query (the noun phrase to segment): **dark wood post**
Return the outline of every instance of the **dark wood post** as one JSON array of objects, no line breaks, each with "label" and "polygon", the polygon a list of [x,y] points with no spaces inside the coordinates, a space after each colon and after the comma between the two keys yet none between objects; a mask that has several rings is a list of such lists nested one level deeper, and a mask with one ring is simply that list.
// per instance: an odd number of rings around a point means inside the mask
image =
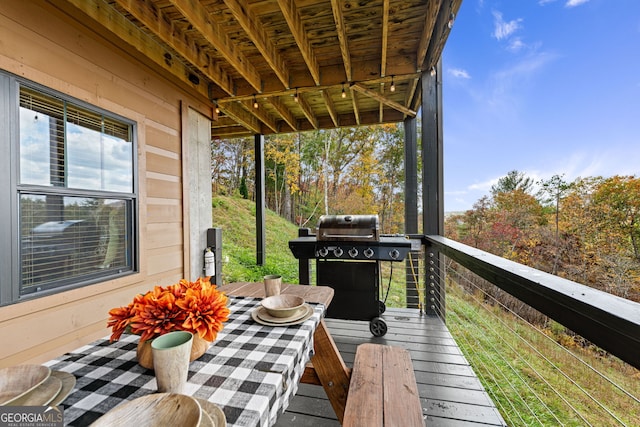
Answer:
[{"label": "dark wood post", "polygon": [[[435,74],[429,71],[422,73],[422,142],[423,182],[423,232],[427,235],[444,235],[443,156],[442,113],[442,90],[441,72],[442,68],[440,59],[437,65]],[[440,252],[429,247],[425,256],[426,278],[426,292],[425,296],[427,314],[439,315],[445,321],[445,285],[443,264]]]},{"label": "dark wood post", "polygon": [[256,264],[260,266],[264,265],[265,261],[265,243],[266,239],[265,228],[265,172],[264,149],[264,135],[256,134],[254,136],[255,150],[255,193],[256,215]]}]

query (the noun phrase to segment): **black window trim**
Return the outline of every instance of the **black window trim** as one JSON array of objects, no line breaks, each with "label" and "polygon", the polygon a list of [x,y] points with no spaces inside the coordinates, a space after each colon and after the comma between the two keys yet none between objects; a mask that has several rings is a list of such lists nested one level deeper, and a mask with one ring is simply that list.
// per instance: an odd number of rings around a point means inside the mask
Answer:
[{"label": "black window trim", "polygon": [[[4,208],[0,208],[0,213],[9,212],[9,220],[0,225],[0,237],[8,237],[0,247],[0,306],[3,306],[34,299],[126,276],[140,272],[140,246],[139,242],[140,224],[139,205],[140,201],[139,188],[140,177],[138,165],[138,123],[134,120],[16,75],[0,69],[0,137],[1,143],[0,154],[9,153],[5,158],[8,164],[0,166],[5,172],[0,171],[0,183],[5,188],[0,190],[0,197],[8,196],[8,203],[3,203]],[[133,252],[131,259],[131,267],[123,270],[100,275],[88,276],[73,283],[59,285],[54,288],[41,290],[30,294],[20,295],[21,280],[20,263],[20,229],[19,206],[21,194],[55,194],[65,196],[123,199],[131,201],[130,226],[131,248]],[[78,106],[131,126],[132,158],[132,193],[45,186],[19,183],[20,169],[19,139],[20,125],[19,110],[21,86]],[[7,254],[4,249],[10,249]]]}]

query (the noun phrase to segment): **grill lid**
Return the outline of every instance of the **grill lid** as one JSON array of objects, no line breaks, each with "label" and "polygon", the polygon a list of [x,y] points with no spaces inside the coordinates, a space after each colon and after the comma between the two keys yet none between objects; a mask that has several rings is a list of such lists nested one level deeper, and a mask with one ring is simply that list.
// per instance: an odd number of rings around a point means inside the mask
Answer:
[{"label": "grill lid", "polygon": [[349,240],[370,241],[379,241],[379,224],[378,215],[324,215],[319,218],[316,237],[318,241],[345,241]]}]

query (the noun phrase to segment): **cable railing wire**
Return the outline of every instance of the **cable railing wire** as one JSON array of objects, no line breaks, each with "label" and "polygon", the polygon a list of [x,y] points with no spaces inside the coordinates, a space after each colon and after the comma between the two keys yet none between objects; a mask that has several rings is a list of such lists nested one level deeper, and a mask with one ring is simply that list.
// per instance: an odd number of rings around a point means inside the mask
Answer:
[{"label": "cable railing wire", "polygon": [[[510,309],[493,296],[483,291],[466,278],[471,285],[482,291],[485,295],[522,322],[526,323],[528,326],[554,345],[559,349],[572,358],[578,361],[601,378],[638,403],[640,402],[636,397],[602,373],[573,353],[566,348],[560,345],[541,330],[529,322],[517,313]],[[498,319],[501,323],[518,337],[522,341],[555,369],[559,372],[588,397],[612,417],[622,424],[623,422],[601,402],[594,397],[554,363],[522,337],[514,331],[500,319]],[[465,279],[456,272],[455,272],[460,278]]]},{"label": "cable railing wire", "polygon": [[[485,345],[485,340],[482,340],[483,334],[481,329],[466,316],[467,323],[473,327],[477,331],[476,335],[477,339],[475,343],[481,343],[486,354],[491,354],[495,356],[511,369],[511,370],[530,391],[533,391],[526,381],[520,376],[518,372],[495,346],[491,344],[491,341],[486,341],[491,349],[488,349]],[[515,386],[497,365],[494,359],[490,358],[492,364],[496,372],[500,373],[502,377],[502,381],[497,381],[492,374],[493,370],[485,368],[492,376],[497,387],[501,389],[503,395],[506,395],[500,384],[505,383],[509,384],[511,390],[515,391],[517,396],[522,403],[529,411],[532,416],[542,425],[544,425],[535,412],[526,401],[517,391]],[[514,411],[523,424],[525,423],[520,414],[515,408],[510,398],[508,401]],[[438,269],[434,269],[435,273],[439,280],[444,280]],[[549,410],[542,400],[534,393],[539,402]],[[458,312],[453,311],[449,312],[454,316],[458,316]],[[555,414],[551,415],[559,422]],[[467,344],[472,347],[474,347],[467,340]]]},{"label": "cable railing wire", "polygon": [[[503,304],[483,290],[470,280],[454,270],[448,268],[448,271],[452,272],[474,288],[480,291],[486,296],[493,300],[513,315],[550,341],[555,345],[587,367],[595,373],[634,401],[638,402],[637,398],[593,367],[559,344],[549,337],[542,331],[511,310]],[[568,380],[586,396],[620,424],[624,426],[624,422],[617,417],[613,412],[589,393],[566,373],[555,364],[515,331],[498,318],[502,324],[536,353],[557,372]],[[527,361],[519,357],[529,368],[533,370],[540,379],[579,417],[586,423],[589,424],[579,411],[568,402],[566,398],[549,383],[540,372],[539,372]],[[475,301],[489,313],[493,316],[497,318],[486,306],[486,305],[472,296]],[[548,406],[534,393],[538,401],[548,409]],[[503,341],[515,354],[519,353],[505,341]],[[508,364],[509,368],[515,371],[515,369],[512,365]],[[443,280],[442,275],[437,273],[439,278]],[[531,391],[531,387],[525,382],[526,386]],[[479,328],[475,324],[472,326]]]},{"label": "cable railing wire", "polygon": [[[517,356],[518,360],[522,362],[530,368],[559,398],[573,410],[576,415],[582,419],[586,423],[590,425],[581,415],[577,409],[566,400],[562,394],[555,389],[538,370],[527,361],[524,357],[520,356],[519,352],[505,340],[500,341],[506,346]],[[553,411],[535,391],[530,385],[528,381],[522,377],[517,369],[503,358],[511,370],[518,378],[527,389],[558,423],[562,424]],[[514,335],[518,336],[517,332],[501,321],[498,316],[491,316],[497,319],[507,329]],[[472,296],[477,305],[482,307],[487,313],[492,314],[483,303]],[[543,425],[542,421],[538,417],[535,411],[527,404],[525,406],[529,409],[530,413]],[[491,346],[494,353],[501,353],[495,346]],[[493,331],[486,322],[482,322],[488,330]],[[493,336],[500,338],[499,334],[493,333]],[[518,393],[519,398],[524,401],[524,398]],[[470,322],[476,329],[480,329],[474,324]],[[463,276],[461,279],[465,279]],[[525,343],[529,346],[529,343]]]}]

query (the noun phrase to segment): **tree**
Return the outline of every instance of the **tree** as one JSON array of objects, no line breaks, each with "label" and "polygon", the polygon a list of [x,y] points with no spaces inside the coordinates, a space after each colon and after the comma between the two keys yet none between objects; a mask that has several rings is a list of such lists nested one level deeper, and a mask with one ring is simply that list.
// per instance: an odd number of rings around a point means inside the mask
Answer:
[{"label": "tree", "polygon": [[497,183],[491,187],[491,193],[494,197],[500,193],[508,193],[516,190],[520,190],[527,194],[531,192],[534,181],[523,173],[516,170],[512,170],[505,176],[499,179]]},{"label": "tree", "polygon": [[556,274],[560,255],[559,228],[559,215],[561,198],[571,189],[571,184],[566,182],[563,178],[564,175],[554,175],[548,180],[543,180],[539,181],[541,188],[538,193],[540,196],[543,203],[552,203],[555,211],[555,240],[556,252],[552,269],[552,274]]}]

